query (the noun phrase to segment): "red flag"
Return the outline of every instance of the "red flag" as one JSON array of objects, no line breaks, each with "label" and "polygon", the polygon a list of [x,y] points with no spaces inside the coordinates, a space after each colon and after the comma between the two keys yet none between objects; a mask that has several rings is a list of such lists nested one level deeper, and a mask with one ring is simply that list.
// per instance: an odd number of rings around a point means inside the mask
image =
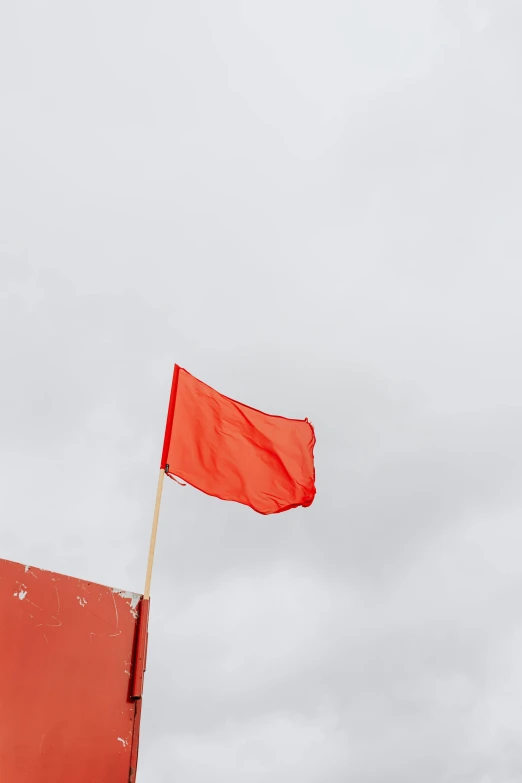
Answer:
[{"label": "red flag", "polygon": [[222,395],[181,368],[175,365],[161,466],[168,475],[177,477],[211,496],[244,504],[262,514],[278,513],[299,506],[309,506],[313,502],[316,491],[313,452],[315,437],[312,425],[306,420],[297,420],[266,414]]}]

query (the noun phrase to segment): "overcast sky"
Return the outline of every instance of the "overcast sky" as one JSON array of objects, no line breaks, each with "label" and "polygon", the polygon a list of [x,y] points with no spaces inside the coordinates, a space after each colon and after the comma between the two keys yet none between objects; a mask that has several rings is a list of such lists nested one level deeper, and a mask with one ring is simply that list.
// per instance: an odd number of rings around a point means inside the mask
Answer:
[{"label": "overcast sky", "polygon": [[4,2],[0,17],[0,358],[0,528],[2,557],[141,593],[172,369],[175,361],[221,392],[272,413],[310,418],[316,427],[317,496],[313,507],[267,518],[166,481],[155,570],[138,781],[144,783],[518,783],[522,778],[522,455],[521,282],[522,4],[516,0],[125,0]]}]

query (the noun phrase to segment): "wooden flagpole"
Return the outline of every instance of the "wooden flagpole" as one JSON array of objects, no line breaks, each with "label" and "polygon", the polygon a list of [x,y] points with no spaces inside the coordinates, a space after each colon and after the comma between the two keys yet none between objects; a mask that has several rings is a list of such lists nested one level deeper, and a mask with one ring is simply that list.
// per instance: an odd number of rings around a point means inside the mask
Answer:
[{"label": "wooden flagpole", "polygon": [[150,592],[158,526],[163,485],[165,474],[168,470],[167,463],[170,443],[171,439],[175,405],[180,368],[175,364],[173,374],[169,404],[165,429],[164,441],[159,474],[153,520],[150,542],[144,593],[143,598],[148,601],[150,598]]},{"label": "wooden flagpole", "polygon": [[134,665],[134,670],[131,693],[134,699],[140,700],[142,696],[147,649],[151,583],[161,503],[164,478],[168,468],[167,462],[171,438],[175,403],[179,373],[179,367],[175,364],[166,424],[163,448],[158,481],[150,541],[144,592],[140,608],[140,615]]},{"label": "wooden flagpole", "polygon": [[165,470],[161,467],[159,474],[156,497],[150,541],[149,552],[145,584],[144,594],[143,596],[145,600],[149,600],[153,566],[156,543],[160,509],[162,495],[163,483],[165,475]]}]

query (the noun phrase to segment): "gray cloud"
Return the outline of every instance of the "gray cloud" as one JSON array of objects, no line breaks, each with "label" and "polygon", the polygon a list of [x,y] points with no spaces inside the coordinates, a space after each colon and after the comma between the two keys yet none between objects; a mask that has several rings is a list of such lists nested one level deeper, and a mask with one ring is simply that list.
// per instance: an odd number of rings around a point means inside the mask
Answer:
[{"label": "gray cloud", "polygon": [[139,782],[360,781],[364,783],[513,783],[521,778],[520,706],[522,636],[518,605],[521,497],[519,492],[522,376],[518,364],[520,267],[520,10],[514,2],[303,2],[150,4],[104,2],[10,5],[0,26],[2,109],[0,280],[2,557],[141,591],[172,365],[176,361],[224,393],[271,412],[310,418],[317,428],[317,499],[312,507],[269,519],[166,482],[156,563]]}]

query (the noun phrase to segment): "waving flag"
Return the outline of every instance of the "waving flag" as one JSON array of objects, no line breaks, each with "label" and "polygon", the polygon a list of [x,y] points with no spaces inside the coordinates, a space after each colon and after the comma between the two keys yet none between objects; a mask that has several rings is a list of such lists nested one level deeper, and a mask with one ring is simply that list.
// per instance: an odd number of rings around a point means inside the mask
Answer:
[{"label": "waving flag", "polygon": [[175,365],[161,466],[167,475],[178,478],[211,496],[244,504],[262,514],[273,514],[301,506],[310,506],[316,494],[313,451],[315,440],[313,426],[306,420],[297,420],[267,414],[224,396],[194,377],[184,369]]}]

